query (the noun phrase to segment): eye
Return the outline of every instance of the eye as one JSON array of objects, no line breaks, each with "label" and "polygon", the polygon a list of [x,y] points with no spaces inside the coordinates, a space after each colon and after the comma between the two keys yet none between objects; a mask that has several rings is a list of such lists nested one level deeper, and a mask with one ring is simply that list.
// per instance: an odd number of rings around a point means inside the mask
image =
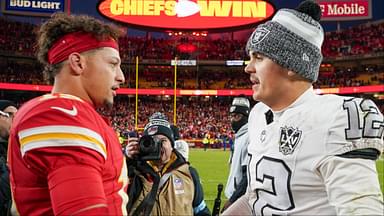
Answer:
[{"label": "eye", "polygon": [[257,55],[254,55],[254,58],[258,60],[262,60],[263,58],[264,57],[259,54],[255,54]]}]

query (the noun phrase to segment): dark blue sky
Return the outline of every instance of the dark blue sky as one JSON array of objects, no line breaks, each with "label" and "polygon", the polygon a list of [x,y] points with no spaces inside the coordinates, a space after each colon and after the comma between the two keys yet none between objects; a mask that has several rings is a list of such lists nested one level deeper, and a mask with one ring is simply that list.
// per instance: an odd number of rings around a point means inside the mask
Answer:
[{"label": "dark blue sky", "polygon": [[[71,13],[76,14],[86,14],[94,16],[104,20],[97,11],[96,7],[98,0],[69,0],[71,7]],[[350,26],[354,26],[369,21],[384,19],[384,0],[372,0],[372,19],[368,20],[352,21],[341,21],[340,26],[342,29]],[[289,7],[287,8],[293,8],[297,6],[302,0],[269,0],[274,4],[277,9]],[[10,19],[14,19],[19,20],[25,22],[29,22],[38,23],[42,21],[42,18],[30,17],[23,17],[9,16]],[[327,22],[322,22],[323,26],[326,31],[333,31],[337,29],[337,22],[329,21]],[[135,29],[128,27],[128,35],[144,35],[146,31]],[[163,34],[153,33],[151,34],[159,36]],[[0,12],[1,16],[4,15]],[[0,0],[1,1],[5,0]]]}]

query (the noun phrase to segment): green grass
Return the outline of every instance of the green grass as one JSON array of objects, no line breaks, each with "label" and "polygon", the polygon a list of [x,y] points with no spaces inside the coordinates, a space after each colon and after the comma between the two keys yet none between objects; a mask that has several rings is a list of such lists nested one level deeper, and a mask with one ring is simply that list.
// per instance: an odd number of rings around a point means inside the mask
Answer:
[{"label": "green grass", "polygon": [[[204,197],[206,201],[208,207],[212,210],[217,193],[217,184],[222,183],[225,188],[227,178],[229,174],[229,169],[228,160],[230,155],[229,151],[207,149],[206,153],[203,149],[194,149],[190,148],[189,160],[191,165],[197,169],[201,180],[204,191]],[[224,195],[224,189],[221,195],[222,200],[222,206],[226,199]]]},{"label": "green grass", "polygon": [[[220,182],[225,187],[229,169],[228,161],[229,157],[229,151],[217,150],[208,149],[206,152],[202,149],[192,149],[191,147],[189,159],[191,164],[198,170],[204,190],[205,198],[208,207],[212,210],[217,193],[217,186]],[[382,191],[384,192],[384,156],[383,154],[377,162],[377,168]],[[226,200],[223,192],[221,197],[222,201],[221,206],[223,205]]]},{"label": "green grass", "polygon": [[381,187],[381,191],[382,191],[384,195],[384,155],[383,153],[379,159],[378,158],[376,165],[377,163],[377,169],[380,183]]}]

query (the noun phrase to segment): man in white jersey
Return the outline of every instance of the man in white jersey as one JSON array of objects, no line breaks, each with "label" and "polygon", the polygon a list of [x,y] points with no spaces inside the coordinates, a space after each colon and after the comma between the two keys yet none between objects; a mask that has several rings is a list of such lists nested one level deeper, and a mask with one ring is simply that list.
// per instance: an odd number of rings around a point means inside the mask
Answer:
[{"label": "man in white jersey", "polygon": [[230,115],[231,127],[235,133],[234,148],[231,154],[230,159],[230,169],[225,190],[225,195],[228,199],[223,206],[223,211],[227,208],[246,192],[247,184],[247,175],[248,153],[249,138],[248,133],[248,118],[250,111],[250,104],[249,99],[243,96],[233,98],[232,104],[229,111]]},{"label": "man in white jersey", "polygon": [[272,20],[258,26],[248,41],[247,50],[251,59],[244,71],[250,75],[254,100],[261,101],[253,107],[249,119],[249,130],[250,142],[248,150],[250,158],[248,169],[248,184],[247,193],[227,209],[222,215],[383,215],[384,209],[383,198],[378,179],[375,162],[383,148],[383,133],[384,129],[383,116],[375,104],[370,100],[332,95],[317,95],[311,86],[317,79],[322,58],[321,47],[324,36],[323,30],[319,22],[321,15],[320,7],[312,1],[303,1],[296,10],[286,9],[279,10]]}]

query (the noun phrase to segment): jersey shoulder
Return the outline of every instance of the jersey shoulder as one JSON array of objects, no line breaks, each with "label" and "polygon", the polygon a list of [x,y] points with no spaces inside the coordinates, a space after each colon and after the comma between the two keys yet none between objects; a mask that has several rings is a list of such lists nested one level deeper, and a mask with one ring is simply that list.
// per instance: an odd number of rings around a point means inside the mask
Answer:
[{"label": "jersey shoulder", "polygon": [[[48,125],[61,124],[66,125],[75,124],[81,121],[87,123],[87,119],[92,119],[96,113],[96,112],[91,105],[77,97],[71,95],[61,94],[47,94],[33,99],[22,106],[18,112],[15,118],[15,123],[22,127],[30,127],[27,125]],[[30,121],[36,119],[42,119],[38,121]]]},{"label": "jersey shoulder", "polygon": [[97,113],[91,105],[77,97],[71,95],[59,94],[48,94],[32,100],[23,105],[17,114],[14,120],[14,124],[11,133],[19,142],[22,155],[31,150],[39,148],[70,146],[74,146],[83,147],[97,151],[106,159],[106,144],[102,135],[103,131],[102,129],[105,124],[102,119]]},{"label": "jersey shoulder", "polygon": [[342,148],[338,148],[338,152],[342,154],[348,152],[360,149],[372,148],[382,152],[383,148],[383,142],[384,120],[383,115],[373,101],[369,99],[350,97],[345,97],[334,95],[321,95],[313,106],[316,110],[318,120],[322,119],[325,124],[329,124],[328,134],[329,136],[327,140],[328,148],[334,150],[334,147],[341,147],[340,144],[343,144]]}]

